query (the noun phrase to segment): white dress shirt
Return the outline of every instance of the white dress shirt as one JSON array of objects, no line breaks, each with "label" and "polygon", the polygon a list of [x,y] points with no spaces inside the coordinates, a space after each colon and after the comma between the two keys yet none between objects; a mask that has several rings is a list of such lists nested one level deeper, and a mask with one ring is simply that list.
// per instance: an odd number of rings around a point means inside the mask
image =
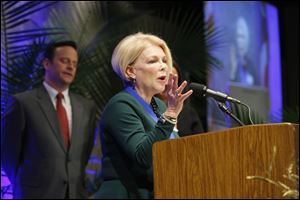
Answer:
[{"label": "white dress shirt", "polygon": [[[72,110],[70,98],[69,93],[69,88],[65,90],[61,93],[64,95],[64,98],[62,102],[63,105],[66,110],[68,120],[69,130],[69,136],[71,139],[72,127]],[[50,97],[52,102],[55,109],[56,111],[56,101],[57,101],[56,97],[58,93],[58,91],[56,90],[44,81],[43,84],[45,87]]]}]

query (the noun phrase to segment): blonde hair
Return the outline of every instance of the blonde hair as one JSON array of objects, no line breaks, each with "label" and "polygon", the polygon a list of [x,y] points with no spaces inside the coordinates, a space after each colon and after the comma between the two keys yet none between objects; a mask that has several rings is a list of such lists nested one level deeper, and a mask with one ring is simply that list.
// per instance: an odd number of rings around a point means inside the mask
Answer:
[{"label": "blonde hair", "polygon": [[146,34],[140,32],[133,34],[125,37],[125,38],[121,40],[114,50],[112,57],[111,63],[114,70],[116,74],[118,74],[121,79],[126,82],[130,82],[131,81],[130,77],[126,74],[126,70],[129,65],[133,64],[145,49],[153,45],[160,47],[161,47],[164,52],[166,56],[166,62],[170,69],[172,68],[172,58],[170,50],[167,45],[165,41],[158,37],[154,35],[150,34]]}]

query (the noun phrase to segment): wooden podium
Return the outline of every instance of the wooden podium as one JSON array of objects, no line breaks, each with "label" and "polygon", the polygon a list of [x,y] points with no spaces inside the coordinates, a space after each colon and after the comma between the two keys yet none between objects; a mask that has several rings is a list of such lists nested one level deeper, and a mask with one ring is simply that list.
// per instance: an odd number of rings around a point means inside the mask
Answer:
[{"label": "wooden podium", "polygon": [[287,123],[273,124],[253,125],[206,133],[170,140],[158,142],[153,145],[153,164],[154,186],[154,194],[155,198],[255,198],[282,198],[282,189],[266,181],[258,179],[247,179],[246,176],[259,176],[268,177],[276,182],[279,181],[289,186],[293,186],[292,182],[282,176],[288,174],[288,168],[291,163],[297,163],[299,156],[299,125]]}]

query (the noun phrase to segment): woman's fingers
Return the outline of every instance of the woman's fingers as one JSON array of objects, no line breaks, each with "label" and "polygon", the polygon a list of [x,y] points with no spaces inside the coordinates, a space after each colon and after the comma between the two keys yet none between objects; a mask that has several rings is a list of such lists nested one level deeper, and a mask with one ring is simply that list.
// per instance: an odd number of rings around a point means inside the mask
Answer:
[{"label": "woman's fingers", "polygon": [[169,74],[168,82],[167,85],[170,86],[172,85],[173,77],[173,75],[171,74]]},{"label": "woman's fingers", "polygon": [[174,92],[175,93],[177,89],[178,85],[178,77],[179,76],[175,75],[172,74],[173,83],[172,88],[172,92]]},{"label": "woman's fingers", "polygon": [[184,101],[193,93],[193,90],[190,90],[180,96],[181,100]]},{"label": "woman's fingers", "polygon": [[178,76],[173,74],[170,74],[169,77],[168,84],[167,84],[169,89],[168,92],[169,90],[168,94],[176,98],[173,100],[178,99],[175,101],[179,101],[178,100],[182,102],[186,100],[193,92],[194,91],[190,90],[183,94],[182,93],[184,89],[187,85],[187,81],[184,81],[178,88]]},{"label": "woman's fingers", "polygon": [[181,94],[183,90],[186,86],[187,85],[187,81],[185,81],[177,88],[176,92],[179,94]]}]

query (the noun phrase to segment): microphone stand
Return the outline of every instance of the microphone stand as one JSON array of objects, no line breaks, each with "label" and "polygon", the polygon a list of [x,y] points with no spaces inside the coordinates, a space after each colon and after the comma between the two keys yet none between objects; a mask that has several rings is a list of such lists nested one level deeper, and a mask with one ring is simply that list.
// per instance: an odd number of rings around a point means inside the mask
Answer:
[{"label": "microphone stand", "polygon": [[221,110],[225,113],[227,114],[237,122],[240,126],[244,126],[245,124],[241,121],[228,109],[224,103],[218,102],[218,105]]}]

